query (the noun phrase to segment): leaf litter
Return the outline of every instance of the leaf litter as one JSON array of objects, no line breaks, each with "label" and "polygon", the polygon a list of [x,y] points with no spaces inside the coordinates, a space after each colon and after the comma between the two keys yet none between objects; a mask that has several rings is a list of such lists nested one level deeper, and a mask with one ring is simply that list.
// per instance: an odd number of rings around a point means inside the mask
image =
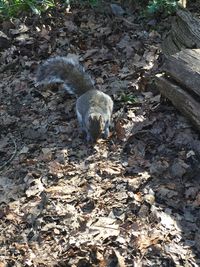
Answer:
[{"label": "leaf litter", "polygon": [[[102,267],[113,266],[200,266],[200,242],[199,219],[200,187],[199,182],[200,160],[200,141],[198,135],[170,103],[162,102],[159,94],[151,83],[154,72],[158,70],[158,61],[163,32],[140,25],[139,13],[131,14],[119,5],[113,4],[103,11],[81,7],[72,9],[69,15],[61,8],[59,17],[46,15],[36,21],[34,17],[26,18],[23,22],[18,19],[13,23],[2,23],[2,37],[11,40],[1,48],[0,56],[2,65],[0,75],[2,81],[0,86],[1,106],[0,174],[0,266],[98,266]],[[58,88],[37,88],[34,81],[37,67],[47,57],[58,55],[66,55],[70,53],[77,56],[96,81],[96,87],[110,94],[115,102],[111,135],[107,141],[101,140],[94,146],[88,145],[80,134],[74,108],[75,99]],[[171,21],[164,21],[162,25],[168,27]]]}]

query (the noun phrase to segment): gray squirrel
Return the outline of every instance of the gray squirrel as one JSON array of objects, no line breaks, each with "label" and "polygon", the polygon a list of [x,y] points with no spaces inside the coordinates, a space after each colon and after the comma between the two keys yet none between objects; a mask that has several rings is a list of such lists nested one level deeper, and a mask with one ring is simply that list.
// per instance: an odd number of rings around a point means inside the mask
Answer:
[{"label": "gray squirrel", "polygon": [[56,56],[58,57],[51,58],[46,61],[39,67],[36,78],[38,85],[46,85],[59,84],[70,94],[77,95],[76,108],[76,112],[79,123],[82,129],[87,135],[87,141],[97,142],[98,137],[99,139],[103,133],[106,139],[109,135],[109,129],[113,107],[113,102],[110,96],[106,94],[101,91],[94,88],[94,83],[90,76],[86,73],[84,68],[81,65],[78,60],[73,57],[64,57]]}]

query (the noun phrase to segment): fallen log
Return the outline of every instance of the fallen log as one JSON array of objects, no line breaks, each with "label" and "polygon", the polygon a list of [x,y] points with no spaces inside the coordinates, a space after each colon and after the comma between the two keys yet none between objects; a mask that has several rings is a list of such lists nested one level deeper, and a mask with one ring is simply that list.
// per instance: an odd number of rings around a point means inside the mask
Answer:
[{"label": "fallen log", "polygon": [[200,48],[200,21],[199,19],[194,17],[191,13],[185,10],[181,9],[179,10],[178,10],[175,17],[174,18],[173,16],[171,29],[167,37],[163,42],[162,45],[162,49],[163,53],[167,55],[171,55],[176,53],[181,50],[187,48],[193,49],[194,48]]},{"label": "fallen log", "polygon": [[155,76],[156,85],[162,95],[169,99],[177,109],[181,111],[196,127],[200,132],[200,49],[196,49],[192,50],[190,49],[186,49],[176,54],[167,56],[161,69],[164,74]]},{"label": "fallen log", "polygon": [[171,101],[173,105],[185,115],[197,128],[200,132],[200,103],[197,101],[179,86],[171,82],[167,79],[163,77],[156,77],[156,83],[162,95],[163,95]]},{"label": "fallen log", "polygon": [[189,91],[192,95],[197,94],[195,95],[200,96],[200,49],[186,49],[174,55],[166,57],[163,65],[161,69],[163,71],[179,84],[184,88]]}]

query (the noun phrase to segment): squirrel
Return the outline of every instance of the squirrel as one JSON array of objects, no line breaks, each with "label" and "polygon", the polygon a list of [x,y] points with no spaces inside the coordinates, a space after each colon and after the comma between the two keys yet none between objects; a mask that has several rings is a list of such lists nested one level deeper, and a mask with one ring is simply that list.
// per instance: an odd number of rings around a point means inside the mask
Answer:
[{"label": "squirrel", "polygon": [[37,84],[40,85],[47,85],[60,84],[69,94],[73,94],[77,97],[76,106],[76,112],[78,120],[83,132],[85,132],[87,136],[87,141],[96,142],[99,137],[103,134],[106,139],[109,135],[109,129],[113,107],[113,102],[110,96],[103,92],[94,88],[94,83],[90,75],[86,73],[84,68],[75,57],[66,57],[56,56],[58,57],[51,58],[44,62],[39,68],[36,76]]}]

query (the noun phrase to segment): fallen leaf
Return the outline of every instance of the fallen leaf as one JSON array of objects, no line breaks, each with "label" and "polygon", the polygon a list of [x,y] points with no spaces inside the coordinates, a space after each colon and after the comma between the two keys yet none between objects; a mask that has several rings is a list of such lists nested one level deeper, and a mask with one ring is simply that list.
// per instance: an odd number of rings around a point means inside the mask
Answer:
[{"label": "fallen leaf", "polygon": [[122,123],[118,120],[115,125],[115,129],[118,140],[119,138],[122,142],[126,137],[126,133],[125,128],[124,128]]}]

